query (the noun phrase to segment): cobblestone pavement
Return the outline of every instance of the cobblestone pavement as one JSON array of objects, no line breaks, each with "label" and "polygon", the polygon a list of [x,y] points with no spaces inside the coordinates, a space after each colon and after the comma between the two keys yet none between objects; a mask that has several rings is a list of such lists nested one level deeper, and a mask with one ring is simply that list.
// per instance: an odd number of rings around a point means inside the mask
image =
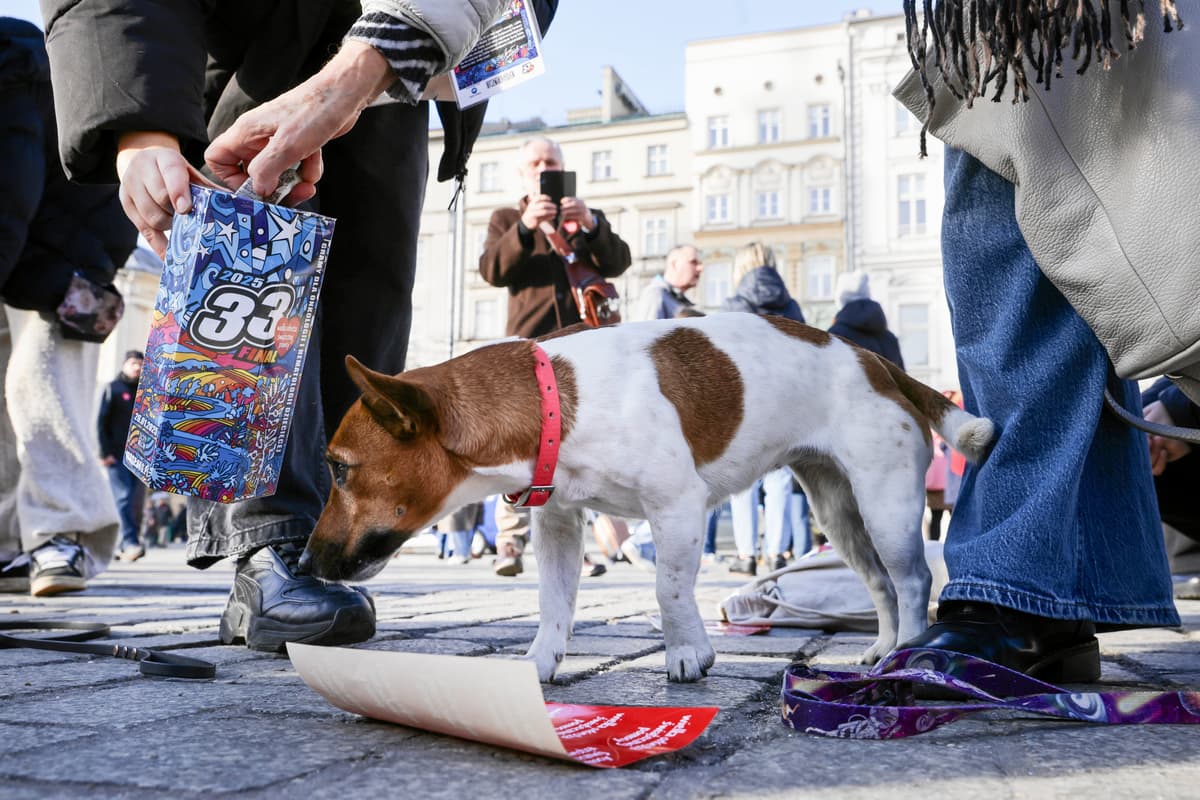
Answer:
[{"label": "cobblestone pavement", "polygon": [[[662,641],[646,615],[656,613],[652,577],[626,564],[613,565],[606,576],[583,580],[575,636],[558,683],[544,687],[546,700],[589,704],[716,705],[722,709],[703,736],[685,750],[616,770],[596,770],[367,720],[333,708],[301,682],[287,659],[218,644],[216,626],[233,574],[224,563],[202,573],[184,566],[182,549],[155,550],[136,564],[116,564],[83,593],[36,601],[24,595],[0,595],[0,617],[101,620],[138,646],[176,648],[219,665],[215,681],[189,682],[142,678],[132,662],[0,649],[0,796],[7,799],[56,797],[367,797],[453,798],[487,796],[640,798],[797,797],[875,798],[1000,797],[1200,797],[1200,726],[1101,727],[1036,720],[970,718],[914,739],[891,742],[832,740],[799,734],[781,726],[776,711],[781,672],[791,658],[831,667],[852,665],[869,643],[870,636],[776,629],[766,636],[713,638],[719,659],[707,678],[693,685],[670,685],[665,678]],[[405,552],[368,585],[378,601],[379,632],[368,648],[490,658],[523,653],[536,628],[536,562],[515,580],[496,577],[485,560],[451,565],[423,552]],[[1200,602],[1180,604],[1186,627],[1102,635],[1104,688],[1200,688]],[[714,618],[717,602],[740,585],[721,565],[705,566],[697,591],[704,616]]]}]

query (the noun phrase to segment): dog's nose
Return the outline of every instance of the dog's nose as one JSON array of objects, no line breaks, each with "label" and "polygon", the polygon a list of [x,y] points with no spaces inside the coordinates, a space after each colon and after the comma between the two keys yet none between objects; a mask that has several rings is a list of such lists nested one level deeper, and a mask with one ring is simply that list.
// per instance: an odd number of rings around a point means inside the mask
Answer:
[{"label": "dog's nose", "polygon": [[311,570],[312,558],[311,553],[307,547],[306,547],[299,558],[297,566],[297,574],[302,575],[307,575],[311,574]]}]

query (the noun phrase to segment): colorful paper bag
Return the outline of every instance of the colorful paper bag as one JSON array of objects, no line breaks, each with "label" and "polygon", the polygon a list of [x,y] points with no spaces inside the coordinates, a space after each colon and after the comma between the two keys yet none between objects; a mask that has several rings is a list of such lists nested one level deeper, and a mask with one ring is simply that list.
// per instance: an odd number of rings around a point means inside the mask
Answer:
[{"label": "colorful paper bag", "polygon": [[221,191],[192,186],[193,212],[174,219],[125,453],[125,463],[148,487],[226,503],[273,493],[276,488],[334,226],[334,219]]}]

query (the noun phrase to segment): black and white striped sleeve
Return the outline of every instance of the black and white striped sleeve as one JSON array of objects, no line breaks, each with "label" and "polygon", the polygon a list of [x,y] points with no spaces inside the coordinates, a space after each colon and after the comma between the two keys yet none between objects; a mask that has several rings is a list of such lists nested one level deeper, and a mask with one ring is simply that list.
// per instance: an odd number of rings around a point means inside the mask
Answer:
[{"label": "black and white striped sleeve", "polygon": [[360,17],[347,33],[346,38],[368,44],[382,54],[390,65],[396,79],[387,91],[389,95],[405,103],[416,104],[431,77],[446,69],[446,58],[441,48],[430,34],[406,23],[400,19],[381,12],[369,12]]}]

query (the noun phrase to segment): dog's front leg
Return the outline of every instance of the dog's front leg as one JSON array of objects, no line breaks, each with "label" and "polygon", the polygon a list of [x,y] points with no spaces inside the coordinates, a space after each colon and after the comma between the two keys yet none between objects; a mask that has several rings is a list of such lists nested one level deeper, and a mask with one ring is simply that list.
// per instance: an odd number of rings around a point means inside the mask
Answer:
[{"label": "dog's front leg", "polygon": [[584,551],[582,532],[582,510],[566,510],[552,504],[532,512],[531,526],[538,564],[540,620],[537,634],[526,656],[536,664],[540,681],[546,682],[552,678],[565,655],[566,643],[571,631]]},{"label": "dog's front leg", "polygon": [[701,539],[704,530],[703,493],[698,493],[694,502],[681,502],[654,515],[650,520],[656,551],[656,592],[661,614],[666,650],[666,663],[669,680],[676,682],[693,682],[706,675],[715,660],[715,653],[709,641],[695,600],[695,585],[701,558]]}]

